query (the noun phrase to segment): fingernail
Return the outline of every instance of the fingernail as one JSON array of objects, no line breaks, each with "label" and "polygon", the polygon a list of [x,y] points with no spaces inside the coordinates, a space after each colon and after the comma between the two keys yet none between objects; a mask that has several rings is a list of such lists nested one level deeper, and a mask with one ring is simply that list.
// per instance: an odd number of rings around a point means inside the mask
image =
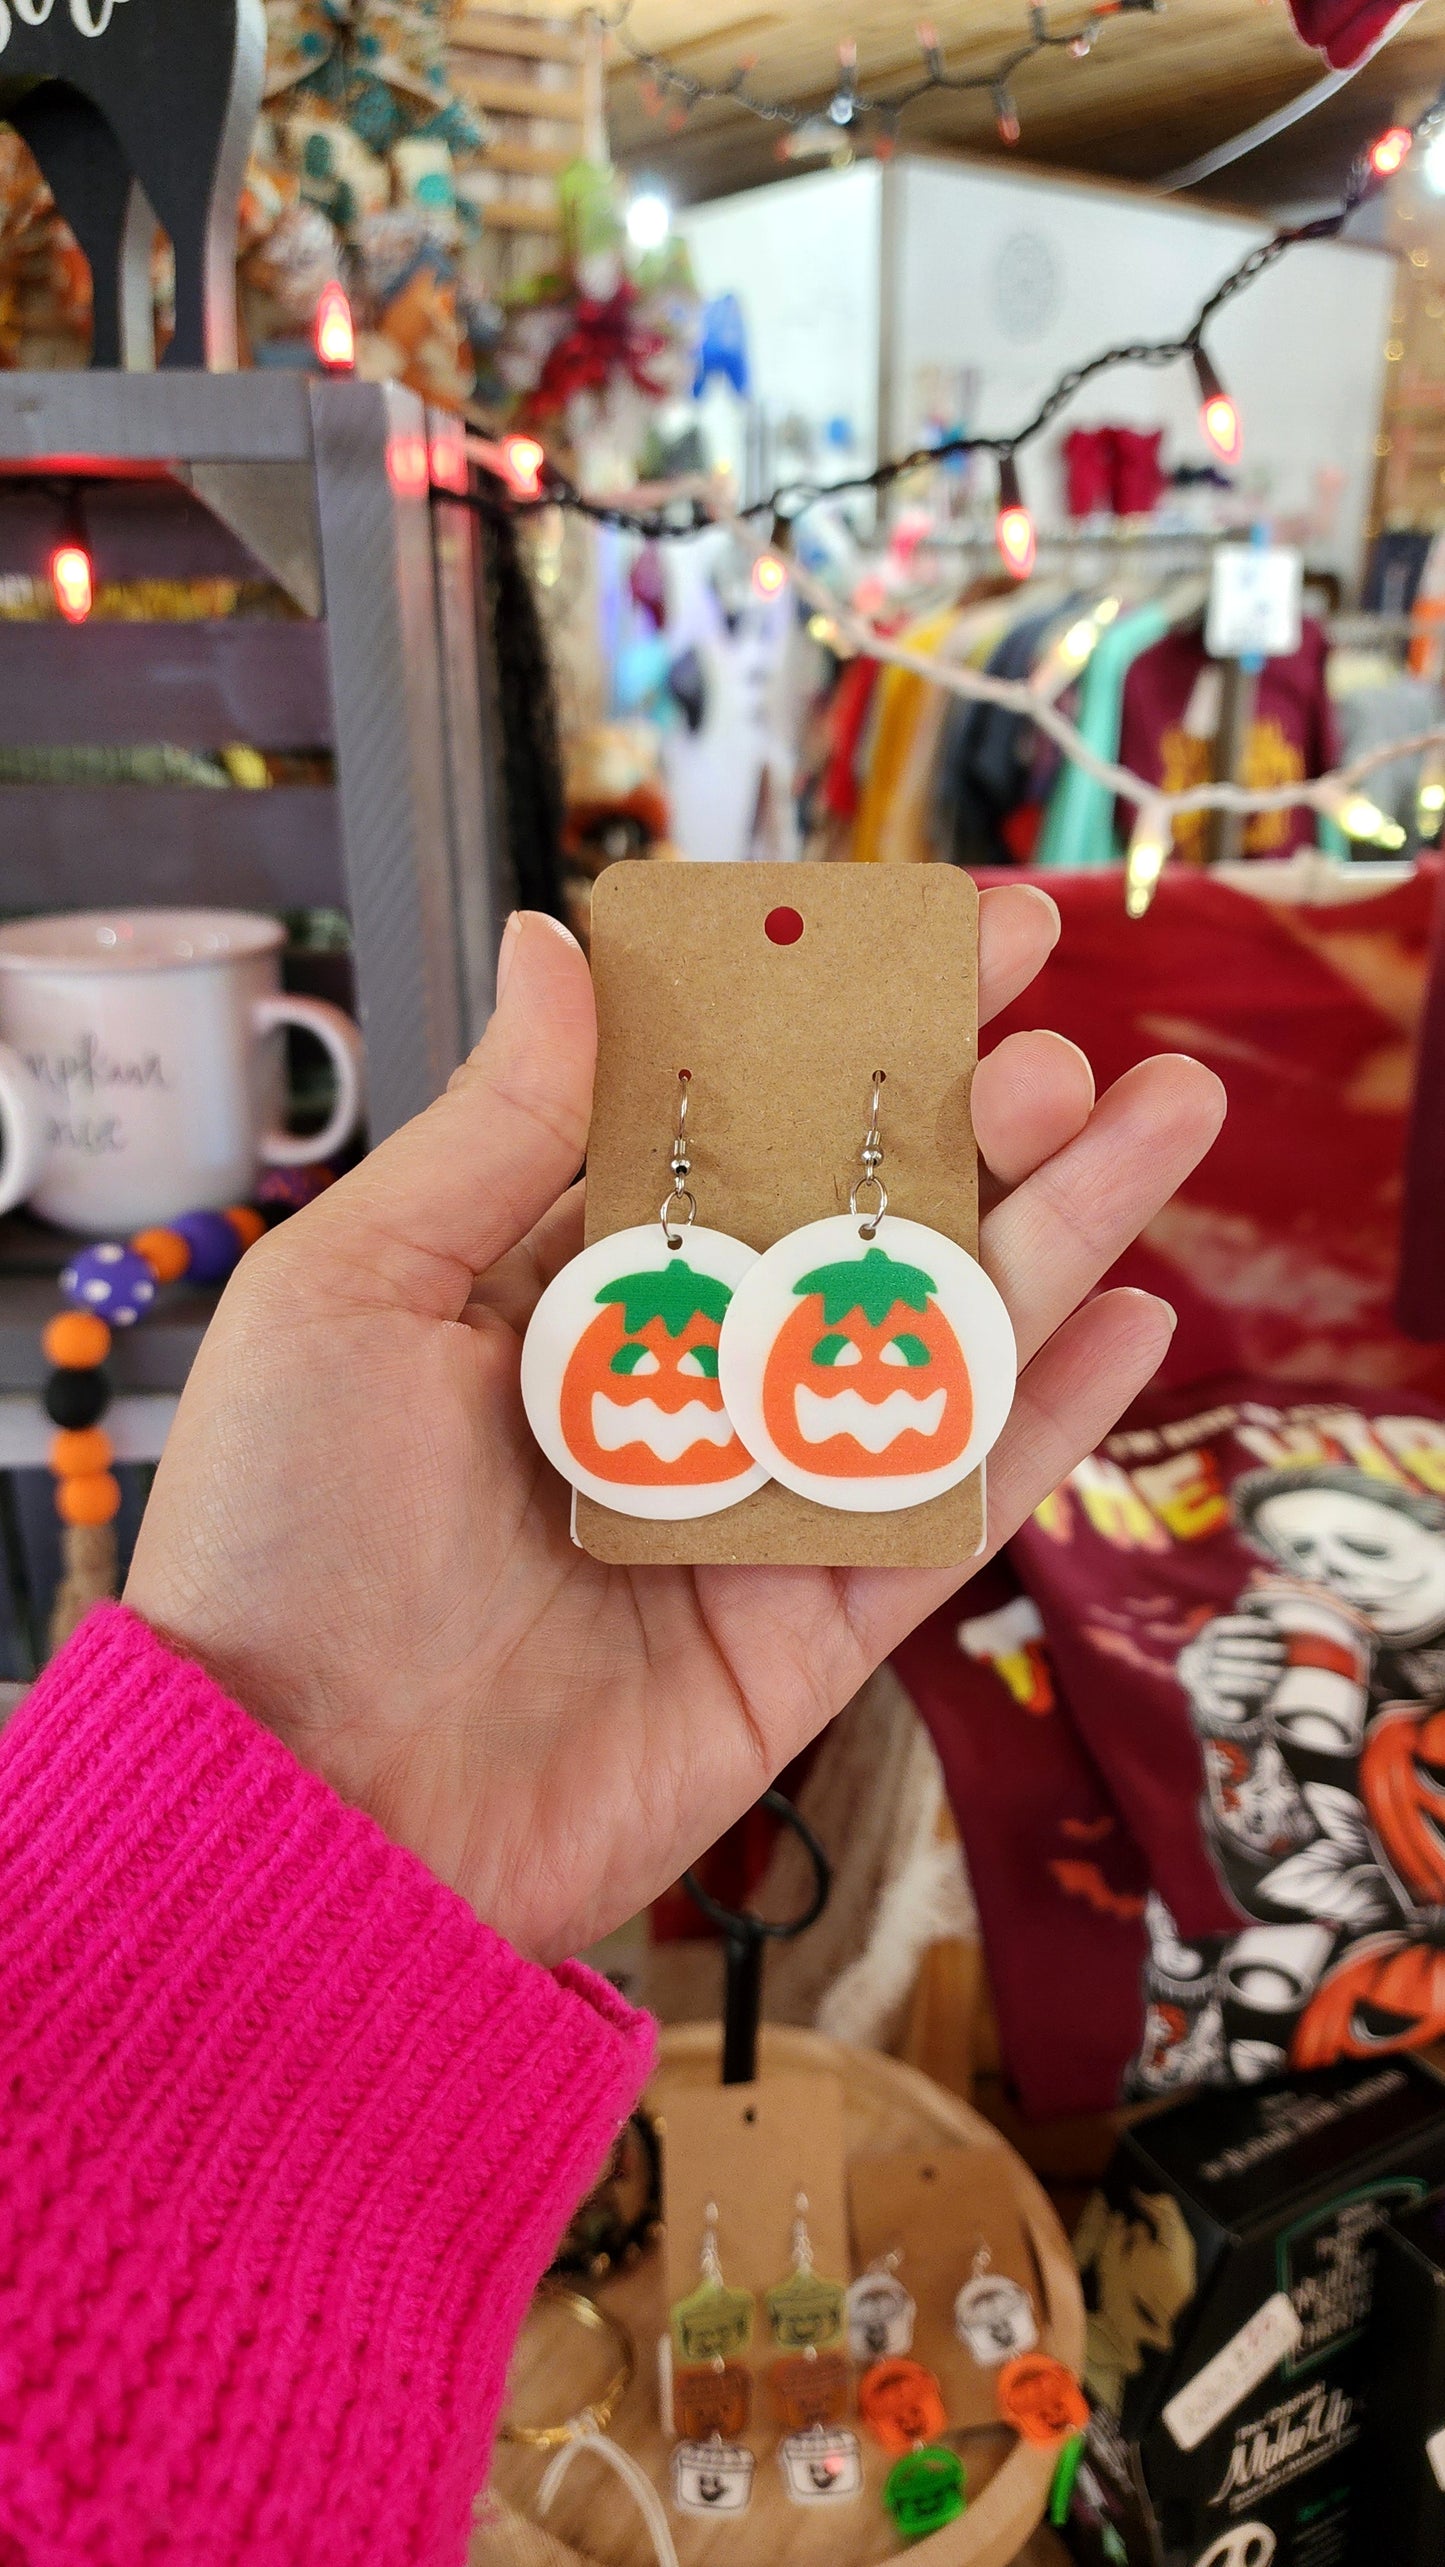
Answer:
[{"label": "fingernail", "polygon": [[1167,1318],[1170,1335],[1174,1333],[1178,1325],[1178,1313],[1176,1308],[1161,1296],[1154,1296],[1158,1308]]},{"label": "fingernail", "polygon": [[496,994],[499,1001],[503,994],[522,926],[522,914],[515,910],[508,918],[498,952],[496,971]]}]

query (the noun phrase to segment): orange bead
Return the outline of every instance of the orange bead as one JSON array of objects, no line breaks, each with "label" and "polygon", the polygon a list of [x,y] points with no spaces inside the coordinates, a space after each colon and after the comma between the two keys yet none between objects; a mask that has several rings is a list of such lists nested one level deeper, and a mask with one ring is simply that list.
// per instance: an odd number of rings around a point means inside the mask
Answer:
[{"label": "orange bead", "polygon": [[107,1473],[114,1456],[114,1448],[108,1435],[99,1426],[86,1429],[62,1430],[51,1441],[48,1466],[59,1479]]},{"label": "orange bead", "polygon": [[185,1275],[191,1262],[191,1247],[180,1233],[165,1227],[152,1227],[134,1235],[128,1244],[152,1266],[158,1284],[173,1283]]},{"label": "orange bead", "polygon": [[69,1525],[96,1526],[112,1521],[118,1512],[121,1502],[121,1489],[115,1477],[108,1472],[83,1474],[59,1480],[56,1490],[56,1507],[61,1519]]},{"label": "orange bead", "polygon": [[58,1314],[47,1324],[42,1337],[43,1350],[50,1365],[65,1369],[91,1369],[103,1363],[111,1345],[111,1332],[105,1321],[96,1313],[79,1310],[68,1310]]},{"label": "orange bead", "polygon": [[266,1224],[261,1214],[252,1207],[243,1205],[226,1208],[225,1215],[240,1239],[243,1252],[252,1246],[265,1234]]}]

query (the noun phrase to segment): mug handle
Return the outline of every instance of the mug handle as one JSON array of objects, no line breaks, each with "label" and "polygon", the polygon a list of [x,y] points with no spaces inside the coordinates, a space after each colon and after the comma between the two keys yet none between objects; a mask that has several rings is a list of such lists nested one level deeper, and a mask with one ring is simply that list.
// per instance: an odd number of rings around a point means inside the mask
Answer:
[{"label": "mug handle", "polygon": [[334,1111],[321,1133],[300,1137],[279,1126],[261,1135],[260,1152],[265,1163],[280,1166],[304,1166],[319,1163],[350,1140],[359,1126],[363,1109],[364,1057],[361,1033],[352,1019],[329,1002],[284,993],[258,1000],[252,1014],[258,1033],[294,1025],[314,1035],[328,1052],[338,1085]]},{"label": "mug handle", "polygon": [[18,1052],[0,1042],[0,1130],[4,1137],[4,1161],[0,1171],[0,1213],[7,1212],[25,1200],[38,1184],[49,1153],[49,1110],[41,1087]]}]

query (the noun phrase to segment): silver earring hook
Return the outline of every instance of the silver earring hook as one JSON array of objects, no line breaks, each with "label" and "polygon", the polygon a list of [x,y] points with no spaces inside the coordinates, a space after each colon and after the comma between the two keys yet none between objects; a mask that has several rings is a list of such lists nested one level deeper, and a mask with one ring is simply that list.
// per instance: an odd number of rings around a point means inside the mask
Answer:
[{"label": "silver earring hook", "polygon": [[696,1220],[697,1208],[695,1197],[686,1184],[691,1171],[686,1132],[691,1071],[683,1068],[678,1073],[678,1097],[677,1126],[670,1159],[672,1187],[659,1212],[666,1247],[674,1253],[683,1246],[683,1232]]},{"label": "silver earring hook", "polygon": [[863,1221],[859,1235],[866,1241],[874,1240],[888,1204],[888,1195],[880,1174],[883,1156],[879,1124],[882,1087],[886,1080],[886,1072],[879,1068],[873,1072],[869,1120],[860,1155],[863,1173],[850,1190],[849,1201],[850,1214],[856,1216],[859,1211],[859,1197],[865,1189],[872,1188],[877,1199],[873,1210]]},{"label": "silver earring hook", "polygon": [[718,2251],[717,2236],[718,2209],[716,2203],[710,2201],[704,2209],[704,2228],[700,2259],[702,2276],[707,2283],[721,2286],[723,2278]]}]

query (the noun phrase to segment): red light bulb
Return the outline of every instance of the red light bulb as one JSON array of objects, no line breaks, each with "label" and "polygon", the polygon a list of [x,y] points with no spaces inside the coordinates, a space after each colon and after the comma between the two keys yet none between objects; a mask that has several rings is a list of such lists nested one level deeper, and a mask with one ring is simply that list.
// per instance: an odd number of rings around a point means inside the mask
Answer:
[{"label": "red light bulb", "polygon": [[1370,147],[1367,155],[1370,168],[1377,178],[1386,179],[1398,173],[1408,156],[1412,147],[1413,137],[1408,128],[1396,125],[1390,128],[1380,135]]},{"label": "red light bulb", "polygon": [[545,450],[536,439],[525,435],[513,435],[503,440],[502,453],[506,471],[518,496],[533,500],[541,495],[543,470],[546,461]]},{"label": "red light bulb", "polygon": [[1192,349],[1192,359],[1200,396],[1200,423],[1207,442],[1220,461],[1231,465],[1239,462],[1242,452],[1242,433],[1237,409],[1202,346]]},{"label": "red light bulb", "polygon": [[788,573],[786,565],[777,553],[769,551],[759,555],[753,564],[752,583],[757,594],[767,600],[776,597],[787,583]]},{"label": "red light bulb", "polygon": [[355,330],[348,297],[339,282],[331,280],[322,290],[317,303],[313,328],[314,345],[319,362],[328,371],[340,373],[354,370],[356,355]]},{"label": "red light bulb", "polygon": [[84,545],[68,539],[52,553],[49,569],[52,588],[59,611],[67,622],[78,625],[90,617],[94,600],[92,564]]},{"label": "red light bulb", "polygon": [[1034,568],[1037,547],[1033,520],[1023,500],[1017,469],[1011,454],[999,459],[999,502],[995,528],[996,542],[1006,569],[1016,579],[1025,580]]}]

